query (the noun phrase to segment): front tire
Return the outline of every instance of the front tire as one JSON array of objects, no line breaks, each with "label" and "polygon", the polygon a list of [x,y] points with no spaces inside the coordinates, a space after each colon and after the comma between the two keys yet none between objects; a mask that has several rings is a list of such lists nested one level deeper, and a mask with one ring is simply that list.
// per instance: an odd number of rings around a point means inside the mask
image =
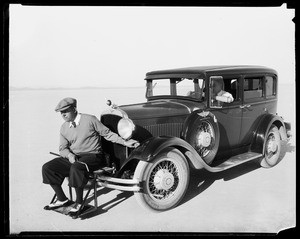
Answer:
[{"label": "front tire", "polygon": [[139,161],[133,177],[139,180],[143,190],[139,192],[135,192],[135,197],[141,206],[147,209],[158,211],[164,211],[176,207],[185,195],[189,181],[189,166],[187,161],[183,154],[178,150],[174,148],[167,148],[166,150],[157,155],[152,162]]},{"label": "front tire", "polygon": [[261,162],[261,166],[265,168],[269,168],[275,166],[277,163],[278,165],[281,150],[281,146],[280,133],[278,129],[275,125],[272,125],[266,136],[264,143],[264,157]]}]

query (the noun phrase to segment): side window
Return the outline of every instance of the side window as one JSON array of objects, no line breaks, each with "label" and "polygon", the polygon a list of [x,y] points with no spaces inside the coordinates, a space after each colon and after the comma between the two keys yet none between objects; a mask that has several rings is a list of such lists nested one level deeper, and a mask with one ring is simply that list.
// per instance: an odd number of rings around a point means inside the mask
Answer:
[{"label": "side window", "polygon": [[275,79],[271,76],[266,76],[265,79],[266,93],[266,97],[268,97],[276,95],[276,88]]},{"label": "side window", "polygon": [[263,96],[263,78],[261,77],[256,77],[254,78],[245,78],[244,81],[244,100],[248,100],[262,98]]},{"label": "side window", "polygon": [[237,98],[238,93],[237,78],[223,78],[223,76],[212,76],[208,79],[210,79],[209,88],[209,97],[210,107],[215,108],[220,108],[224,106],[228,106],[232,104]]}]

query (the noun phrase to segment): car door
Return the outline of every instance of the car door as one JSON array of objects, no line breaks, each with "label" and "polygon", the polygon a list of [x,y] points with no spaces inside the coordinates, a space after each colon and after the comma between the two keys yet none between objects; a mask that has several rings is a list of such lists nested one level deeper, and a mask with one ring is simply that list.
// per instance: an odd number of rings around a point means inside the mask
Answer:
[{"label": "car door", "polygon": [[[216,117],[218,121],[219,125],[220,135],[220,139],[219,150],[226,151],[234,148],[239,145],[240,136],[240,132],[242,121],[241,119],[242,115],[242,111],[241,104],[242,106],[240,83],[242,77],[235,75],[223,75],[222,78],[224,82],[224,86],[223,90],[230,93],[233,97],[234,101],[230,103],[223,103],[217,102],[217,104],[213,104],[211,98],[211,93],[209,102],[211,111]],[[212,80],[215,79],[215,76],[212,76],[209,78],[211,87]]]},{"label": "car door", "polygon": [[246,145],[250,144],[253,137],[253,132],[257,129],[260,118],[261,115],[266,113],[265,103],[264,96],[264,75],[245,75],[243,78],[243,88],[242,92],[243,104],[240,106],[242,111],[242,125],[240,135],[240,139],[241,145]]}]

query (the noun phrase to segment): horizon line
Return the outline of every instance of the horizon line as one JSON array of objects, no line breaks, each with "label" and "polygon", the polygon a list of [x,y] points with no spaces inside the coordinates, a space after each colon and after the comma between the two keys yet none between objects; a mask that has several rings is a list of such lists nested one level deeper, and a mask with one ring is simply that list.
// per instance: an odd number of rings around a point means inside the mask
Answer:
[{"label": "horizon line", "polygon": [[126,88],[124,89],[133,88],[144,88],[144,86],[116,86],[98,87],[89,86],[77,87],[21,87],[9,86],[9,90],[15,91],[20,90],[77,90],[94,89],[121,89]]}]

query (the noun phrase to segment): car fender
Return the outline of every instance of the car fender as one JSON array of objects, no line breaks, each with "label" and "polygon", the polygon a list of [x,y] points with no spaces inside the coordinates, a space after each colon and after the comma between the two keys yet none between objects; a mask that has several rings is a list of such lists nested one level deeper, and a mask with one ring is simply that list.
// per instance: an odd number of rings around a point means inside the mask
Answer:
[{"label": "car fender", "polygon": [[210,124],[214,132],[213,145],[209,146],[211,147],[210,153],[203,158],[202,158],[207,164],[211,164],[213,161],[217,153],[219,148],[220,138],[220,134],[219,125],[216,116],[212,113],[208,111],[199,110],[192,112],[190,116],[185,120],[183,127],[181,138],[183,139],[191,145],[197,151],[201,158],[202,154],[198,151],[199,149],[198,135],[200,128],[200,126],[204,121]]},{"label": "car fender", "polygon": [[282,139],[286,139],[285,135],[286,131],[286,127],[282,117],[272,114],[265,114],[260,121],[259,126],[256,131],[251,145],[251,151],[264,154],[265,147],[264,146],[265,138],[270,128],[273,124],[277,126],[280,131],[281,137]]},{"label": "car fender", "polygon": [[191,145],[182,139],[177,137],[163,136],[155,137],[150,138],[143,142],[140,146],[133,150],[126,161],[124,165],[128,163],[129,161],[134,160],[138,160],[142,161],[151,162],[157,155],[168,147],[173,147],[179,149],[183,153],[194,168],[198,169],[205,168],[209,169],[210,168],[199,155]]},{"label": "car fender", "polygon": [[182,134],[182,138],[184,139],[188,138],[189,134],[191,128],[193,128],[196,121],[204,120],[209,118],[213,119],[213,121],[216,125],[218,128],[217,120],[214,114],[208,111],[199,110],[195,110],[197,111],[192,112],[190,116],[186,119],[183,125]]}]

